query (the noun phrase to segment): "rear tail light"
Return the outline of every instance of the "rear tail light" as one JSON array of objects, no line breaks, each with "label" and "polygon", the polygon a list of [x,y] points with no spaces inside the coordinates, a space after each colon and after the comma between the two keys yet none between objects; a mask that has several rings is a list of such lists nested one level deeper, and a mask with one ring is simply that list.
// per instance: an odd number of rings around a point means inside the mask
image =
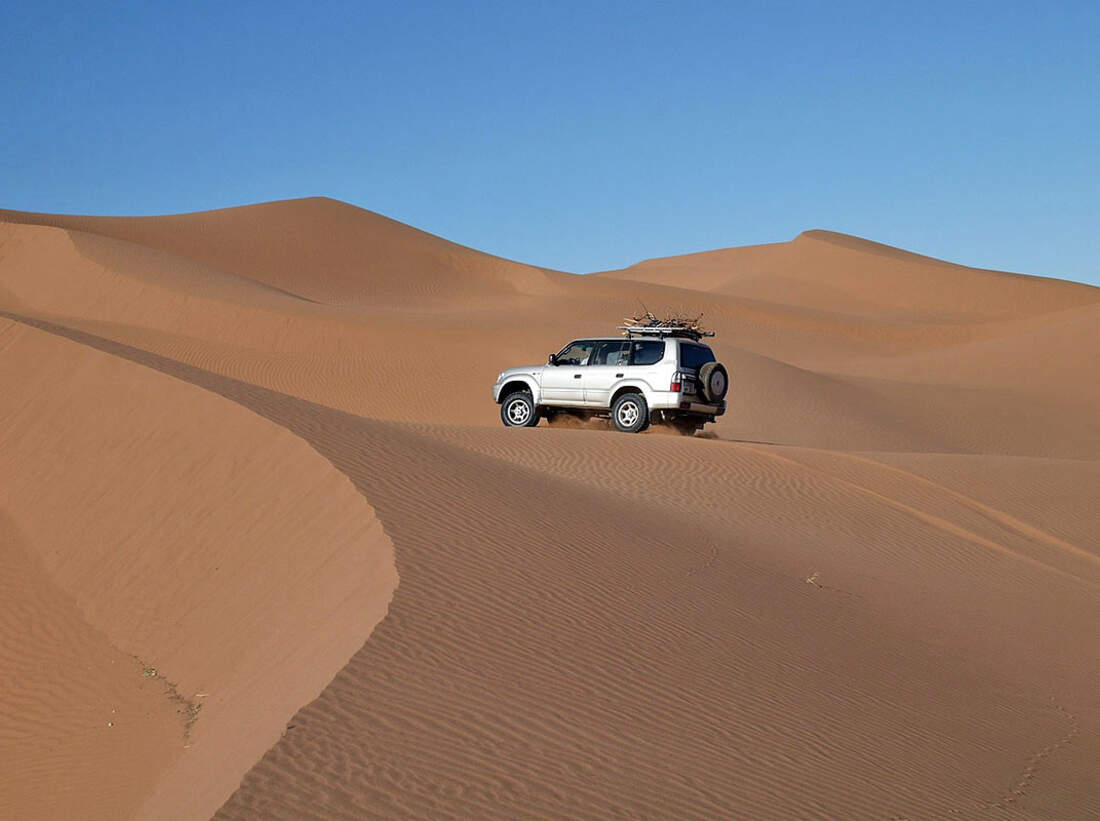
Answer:
[{"label": "rear tail light", "polygon": [[681,392],[681,386],[682,374],[678,372],[673,374],[672,379],[669,390],[672,392]]}]

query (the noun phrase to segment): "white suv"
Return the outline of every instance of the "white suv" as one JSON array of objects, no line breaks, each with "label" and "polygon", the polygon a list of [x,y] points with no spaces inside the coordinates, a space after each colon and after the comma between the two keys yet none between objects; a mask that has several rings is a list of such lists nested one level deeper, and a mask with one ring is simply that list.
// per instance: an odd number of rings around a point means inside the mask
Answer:
[{"label": "white suv", "polygon": [[654,329],[630,330],[628,337],[585,338],[568,343],[558,354],[550,354],[547,365],[513,368],[501,372],[493,389],[493,400],[501,405],[501,419],[506,426],[528,427],[537,425],[540,417],[568,413],[587,416],[609,416],[618,431],[641,432],[653,421],[667,422],[689,436],[725,412],[729,376],[724,366],[716,361],[711,348],[698,340],[698,336]]}]

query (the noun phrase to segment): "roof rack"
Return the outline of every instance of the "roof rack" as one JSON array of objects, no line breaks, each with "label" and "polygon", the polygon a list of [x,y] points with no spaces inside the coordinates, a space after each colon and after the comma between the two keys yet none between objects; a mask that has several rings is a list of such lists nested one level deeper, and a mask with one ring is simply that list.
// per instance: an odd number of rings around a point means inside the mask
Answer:
[{"label": "roof rack", "polygon": [[643,336],[659,336],[666,337],[687,338],[698,341],[705,337],[715,337],[715,331],[694,330],[685,328],[620,326],[619,330],[623,331],[628,337]]},{"label": "roof rack", "polygon": [[647,310],[644,315],[631,317],[624,319],[624,325],[619,326],[619,330],[623,331],[628,338],[635,336],[649,336],[687,338],[698,342],[705,337],[713,337],[715,332],[702,329],[699,324],[702,314],[694,318],[680,317],[669,317],[662,320]]}]

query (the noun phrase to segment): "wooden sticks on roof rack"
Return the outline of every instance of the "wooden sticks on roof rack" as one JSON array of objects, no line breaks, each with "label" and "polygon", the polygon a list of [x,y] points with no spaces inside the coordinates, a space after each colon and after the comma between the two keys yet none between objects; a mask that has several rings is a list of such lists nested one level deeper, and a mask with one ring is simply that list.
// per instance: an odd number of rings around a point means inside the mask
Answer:
[{"label": "wooden sticks on roof rack", "polygon": [[702,313],[695,317],[671,316],[661,319],[647,309],[643,314],[623,319],[624,323],[620,328],[628,337],[634,335],[671,336],[689,338],[697,341],[704,337],[711,337],[715,335],[714,331],[705,331],[700,324]]}]

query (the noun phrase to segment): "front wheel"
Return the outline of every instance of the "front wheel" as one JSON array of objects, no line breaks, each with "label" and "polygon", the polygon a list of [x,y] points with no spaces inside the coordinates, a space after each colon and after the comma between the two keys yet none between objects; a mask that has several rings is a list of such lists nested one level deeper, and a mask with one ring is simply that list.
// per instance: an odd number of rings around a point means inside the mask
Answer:
[{"label": "front wheel", "polygon": [[509,394],[501,405],[501,418],[505,426],[514,427],[532,427],[538,424],[538,411],[531,394],[525,391]]},{"label": "front wheel", "polygon": [[618,397],[613,404],[611,410],[611,418],[616,429],[622,432],[635,433],[645,430],[649,425],[649,410],[646,401],[642,395],[637,393],[627,393]]}]

